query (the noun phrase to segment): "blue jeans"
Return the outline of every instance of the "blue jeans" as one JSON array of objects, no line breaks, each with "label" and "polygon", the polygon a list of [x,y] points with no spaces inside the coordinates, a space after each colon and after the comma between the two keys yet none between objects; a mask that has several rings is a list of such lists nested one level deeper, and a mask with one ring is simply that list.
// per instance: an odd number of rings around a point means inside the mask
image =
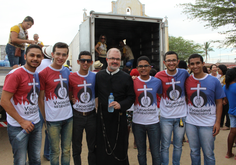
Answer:
[{"label": "blue jeans", "polygon": [[94,113],[88,116],[81,116],[77,111],[76,113],[74,109],[73,118],[73,131],[72,144],[73,154],[74,164],[77,165],[81,165],[81,158],[82,144],[83,132],[85,129],[86,133],[86,138],[88,149],[88,164],[91,165],[95,165],[96,163],[95,145],[96,143],[96,113]]},{"label": "blue jeans", "polygon": [[61,164],[64,165],[70,165],[70,153],[72,137],[73,119],[73,117],[70,118],[62,121],[50,122],[47,121],[47,126],[48,134],[50,145],[50,161],[51,165],[59,165],[60,146],[59,145],[61,140],[61,148],[62,152],[61,157]]},{"label": "blue jeans", "polygon": [[185,132],[185,121],[186,117],[183,117],[182,119],[184,126],[184,127],[181,127],[179,126],[180,118],[166,118],[162,117],[160,118],[161,136],[161,157],[162,165],[168,165],[169,163],[169,147],[171,143],[171,136],[173,131],[173,144],[174,148],[173,149],[172,164],[175,165],[179,165],[182,152],[182,145],[183,137]]},{"label": "blue jeans", "polygon": [[7,56],[8,54],[8,59],[10,63],[11,68],[13,65],[20,65],[18,64],[24,65],[25,63],[24,54],[24,50],[21,50],[21,57],[16,57],[15,54],[15,49],[17,48],[9,44],[8,43],[5,49]]},{"label": "blue jeans", "polygon": [[22,131],[22,127],[15,127],[8,124],[8,127],[7,127],[9,139],[12,146],[13,155],[14,159],[14,165],[26,165],[27,155],[28,152],[28,157],[29,165],[41,165],[40,155],[41,147],[42,134],[40,122],[34,125],[34,130],[28,134],[20,141],[17,140],[16,137],[18,133]]},{"label": "blue jeans", "polygon": [[192,164],[193,165],[201,165],[201,156],[200,149],[201,147],[204,155],[204,164],[207,165],[215,165],[214,147],[214,143],[215,137],[213,137],[212,133],[213,129],[213,125],[212,127],[196,126],[191,124],[186,123],[186,130],[187,138],[188,138],[191,151],[190,156],[191,156]]},{"label": "blue jeans", "polygon": [[160,157],[160,127],[159,123],[157,123],[149,125],[144,125],[133,123],[132,122],[132,126],[136,144],[137,145],[138,153],[138,160],[140,165],[145,165],[147,164],[146,151],[147,147],[146,146],[146,134],[148,135],[150,150],[151,152],[153,165],[159,165],[161,164]]},{"label": "blue jeans", "polygon": [[230,122],[231,129],[232,128],[236,128],[236,116],[229,114]]},{"label": "blue jeans", "polygon": [[[44,158],[51,159],[49,158],[50,156],[50,150],[49,146],[50,148],[49,142],[47,130],[45,130],[45,139],[44,150],[44,154],[42,154],[46,157]],[[44,121],[43,117],[39,109],[41,126],[42,127],[43,127]]]}]

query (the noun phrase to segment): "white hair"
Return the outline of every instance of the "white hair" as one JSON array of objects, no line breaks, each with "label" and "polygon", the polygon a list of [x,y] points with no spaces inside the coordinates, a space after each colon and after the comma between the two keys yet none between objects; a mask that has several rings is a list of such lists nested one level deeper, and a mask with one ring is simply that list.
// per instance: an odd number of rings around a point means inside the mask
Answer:
[{"label": "white hair", "polygon": [[115,48],[110,48],[107,52],[107,58],[108,58],[111,51],[114,50],[114,51],[119,53],[121,58],[121,53],[119,49]]}]

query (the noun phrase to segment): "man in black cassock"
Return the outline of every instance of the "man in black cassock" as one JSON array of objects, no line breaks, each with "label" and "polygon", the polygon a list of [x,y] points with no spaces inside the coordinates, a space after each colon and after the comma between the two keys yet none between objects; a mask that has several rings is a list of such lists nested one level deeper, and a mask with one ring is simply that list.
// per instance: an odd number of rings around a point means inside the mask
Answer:
[{"label": "man in black cassock", "polygon": [[[97,126],[97,165],[127,165],[129,164],[127,152],[128,146],[128,132],[127,125],[126,110],[129,109],[135,100],[135,95],[133,87],[133,83],[132,78],[128,74],[124,72],[119,69],[121,60],[121,52],[115,48],[111,48],[108,52],[107,61],[108,65],[107,69],[102,70],[97,73],[96,78],[96,95],[98,98]],[[108,98],[111,92],[114,96],[114,101],[108,105]],[[108,106],[114,106],[114,112],[112,113],[108,112]]]}]

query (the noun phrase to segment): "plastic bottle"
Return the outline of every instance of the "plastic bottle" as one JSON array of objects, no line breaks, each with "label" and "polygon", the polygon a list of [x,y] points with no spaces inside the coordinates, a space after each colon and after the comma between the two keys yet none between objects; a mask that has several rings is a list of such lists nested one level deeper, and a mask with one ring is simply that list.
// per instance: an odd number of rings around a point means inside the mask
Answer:
[{"label": "plastic bottle", "polygon": [[8,58],[7,54],[5,57],[4,64],[5,67],[10,67],[10,63],[8,59]]},{"label": "plastic bottle", "polygon": [[[19,142],[20,141],[27,135],[27,133],[23,128],[22,131],[17,134],[16,138]],[[34,124],[33,121],[32,124]]]},{"label": "plastic bottle", "polygon": [[110,93],[109,97],[108,98],[108,112],[113,113],[114,111],[114,106],[109,107],[109,104],[114,101],[114,98],[113,93]]}]

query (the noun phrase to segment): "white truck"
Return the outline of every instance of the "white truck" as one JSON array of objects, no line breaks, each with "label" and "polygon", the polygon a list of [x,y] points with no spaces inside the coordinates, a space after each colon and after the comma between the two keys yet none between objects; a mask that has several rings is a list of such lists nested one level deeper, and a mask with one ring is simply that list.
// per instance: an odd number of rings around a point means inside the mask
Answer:
[{"label": "white truck", "polygon": [[120,40],[126,40],[126,44],[131,48],[135,58],[134,63],[134,67],[136,67],[136,61],[138,57],[144,55],[149,57],[153,65],[160,70],[163,70],[164,68],[162,61],[163,61],[163,56],[165,52],[165,24],[162,18],[156,18],[140,16],[127,15],[123,15],[107,13],[101,13],[93,12],[88,19],[81,24],[79,30],[77,34],[73,40],[70,45],[70,54],[72,57],[71,62],[73,71],[79,71],[79,66],[77,63],[78,56],[80,51],[86,50],[91,52],[93,61],[95,60],[95,45],[97,44],[100,35],[105,35],[107,39],[106,43],[108,48],[109,49],[114,41],[118,45]]}]

